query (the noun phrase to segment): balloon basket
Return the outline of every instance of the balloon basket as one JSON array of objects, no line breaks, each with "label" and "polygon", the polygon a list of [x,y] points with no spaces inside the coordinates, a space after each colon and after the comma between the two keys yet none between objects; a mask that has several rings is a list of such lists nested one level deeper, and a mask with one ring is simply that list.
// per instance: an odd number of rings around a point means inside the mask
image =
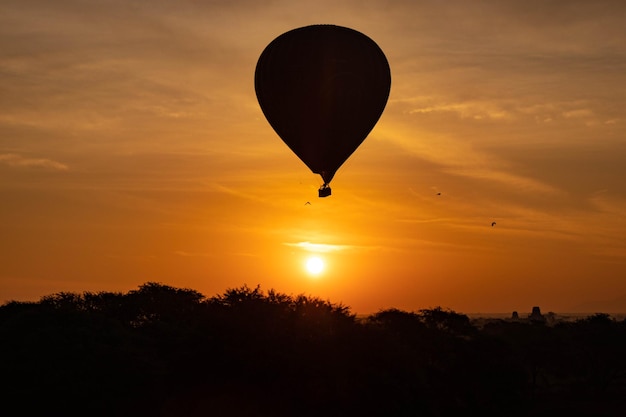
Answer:
[{"label": "balloon basket", "polygon": [[326,197],[331,195],[331,189],[329,186],[325,185],[323,185],[318,191],[318,196],[321,198]]}]

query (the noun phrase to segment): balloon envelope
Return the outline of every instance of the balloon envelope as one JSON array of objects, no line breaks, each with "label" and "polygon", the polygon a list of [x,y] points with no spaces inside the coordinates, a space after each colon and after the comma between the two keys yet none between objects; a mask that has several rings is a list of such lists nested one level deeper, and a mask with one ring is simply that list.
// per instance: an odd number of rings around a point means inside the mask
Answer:
[{"label": "balloon envelope", "polygon": [[372,130],[383,112],[389,95],[391,82],[390,69],[385,55],[376,43],[364,34],[349,28],[332,25],[313,25],[292,30],[281,35],[271,42],[262,53],[258,61],[255,74],[255,89],[260,106],[270,125],[295,154],[314,172],[321,175],[326,186],[331,181],[336,171],[358,147]]}]

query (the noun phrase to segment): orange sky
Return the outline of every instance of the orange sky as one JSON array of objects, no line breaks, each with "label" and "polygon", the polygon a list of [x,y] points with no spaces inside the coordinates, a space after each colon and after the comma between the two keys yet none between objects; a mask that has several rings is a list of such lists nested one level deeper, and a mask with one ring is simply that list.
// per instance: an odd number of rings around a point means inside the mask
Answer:
[{"label": "orange sky", "polygon": [[[408,310],[440,306],[463,312],[529,312],[534,304],[552,312],[626,312],[626,3],[619,1],[292,1],[4,0],[0,6],[0,211],[0,301],[31,300],[59,291],[128,291],[149,280],[198,290],[208,297],[245,284],[290,294],[308,294],[350,306],[355,313],[371,313],[390,306]],[[254,70],[261,51],[277,36],[295,27],[326,22],[354,28],[374,39],[388,56],[392,74],[392,89],[386,110],[371,135],[336,174],[331,198],[316,198],[320,182],[274,133],[261,112],[254,91]],[[326,272],[314,280],[303,271],[304,258],[314,252],[327,259]]]}]

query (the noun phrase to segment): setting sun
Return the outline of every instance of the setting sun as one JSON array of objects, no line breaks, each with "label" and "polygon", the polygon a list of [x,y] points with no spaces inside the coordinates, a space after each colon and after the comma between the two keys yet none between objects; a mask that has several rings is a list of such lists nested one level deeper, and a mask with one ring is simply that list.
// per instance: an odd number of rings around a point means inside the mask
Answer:
[{"label": "setting sun", "polygon": [[325,267],[325,263],[323,259],[317,256],[312,256],[306,259],[305,268],[308,274],[315,276],[319,275],[324,271]]}]

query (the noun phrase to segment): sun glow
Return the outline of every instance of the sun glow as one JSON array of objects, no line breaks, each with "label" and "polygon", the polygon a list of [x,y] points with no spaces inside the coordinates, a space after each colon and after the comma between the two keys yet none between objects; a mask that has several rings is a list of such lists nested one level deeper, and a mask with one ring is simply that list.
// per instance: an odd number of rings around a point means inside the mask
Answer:
[{"label": "sun glow", "polygon": [[325,262],[321,257],[317,256],[312,256],[306,259],[305,268],[308,274],[314,276],[318,276],[324,271],[325,267]]}]

